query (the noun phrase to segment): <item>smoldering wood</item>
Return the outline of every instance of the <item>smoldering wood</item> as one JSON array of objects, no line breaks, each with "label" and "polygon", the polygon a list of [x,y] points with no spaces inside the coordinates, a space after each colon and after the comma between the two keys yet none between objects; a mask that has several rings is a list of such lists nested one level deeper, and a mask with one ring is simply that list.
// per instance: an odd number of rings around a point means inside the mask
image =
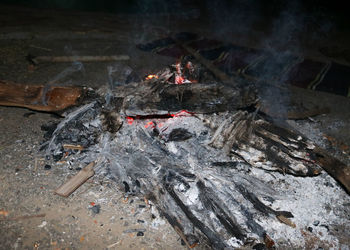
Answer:
[{"label": "smoldering wood", "polygon": [[115,96],[124,97],[122,111],[128,116],[144,115],[142,116],[153,115],[160,115],[178,112],[182,110],[186,110],[190,112],[200,113],[211,113],[243,109],[254,105],[257,101],[255,89],[249,86],[231,87],[218,83],[189,84],[175,85],[177,84],[149,83],[142,82],[129,85],[126,89],[122,87],[114,89]]}]

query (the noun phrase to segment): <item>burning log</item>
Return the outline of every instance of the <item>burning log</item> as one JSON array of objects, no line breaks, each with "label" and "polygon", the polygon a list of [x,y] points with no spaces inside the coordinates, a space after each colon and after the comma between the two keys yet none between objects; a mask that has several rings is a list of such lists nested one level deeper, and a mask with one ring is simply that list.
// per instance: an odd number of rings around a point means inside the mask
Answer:
[{"label": "burning log", "polygon": [[171,113],[175,113],[182,110],[186,110],[190,112],[201,113],[208,113],[221,112],[229,110],[235,110],[252,106],[257,102],[256,95],[254,88],[248,87],[240,87],[235,88],[216,83],[200,84],[183,84],[179,85],[173,84],[165,84],[157,82],[155,83],[140,83],[129,86],[130,88],[125,92],[126,88],[117,88],[115,92],[117,96],[124,96],[123,110],[127,116],[144,115],[142,116],[153,115],[162,115]]}]

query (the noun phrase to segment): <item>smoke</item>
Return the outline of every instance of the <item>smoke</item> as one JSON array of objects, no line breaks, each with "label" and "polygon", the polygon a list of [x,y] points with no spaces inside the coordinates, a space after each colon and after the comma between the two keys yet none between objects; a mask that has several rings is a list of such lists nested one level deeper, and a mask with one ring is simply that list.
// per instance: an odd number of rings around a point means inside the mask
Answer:
[{"label": "smoke", "polygon": [[310,17],[304,9],[303,5],[297,1],[288,1],[281,9],[277,17],[273,21],[271,27],[271,31],[267,37],[262,42],[260,46],[264,51],[266,57],[270,60],[264,60],[259,69],[259,88],[260,97],[264,105],[271,113],[276,115],[278,122],[279,118],[283,120],[287,119],[288,111],[290,104],[290,93],[289,88],[286,84],[288,70],[295,64],[304,58],[305,40],[311,37],[315,38],[317,33],[308,34]]}]

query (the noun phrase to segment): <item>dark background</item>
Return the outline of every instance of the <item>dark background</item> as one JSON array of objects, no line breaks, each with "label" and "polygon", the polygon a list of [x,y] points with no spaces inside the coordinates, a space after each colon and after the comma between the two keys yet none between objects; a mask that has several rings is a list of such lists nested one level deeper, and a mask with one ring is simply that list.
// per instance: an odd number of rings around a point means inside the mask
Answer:
[{"label": "dark background", "polygon": [[[297,11],[321,20],[326,19],[335,23],[338,28],[346,29],[350,27],[349,11],[344,1],[307,0],[306,1],[262,0],[223,0],[219,1],[207,0],[175,0],[171,1],[157,0],[130,0],[126,1],[110,0],[17,0],[2,0],[0,3],[15,5],[20,5],[28,7],[43,8],[68,9],[74,10],[106,12],[119,14],[122,13],[170,13],[186,11],[187,8],[195,8],[199,10],[201,15],[205,15],[209,17],[220,15],[230,15],[230,12],[238,9],[248,17],[251,15],[269,18],[277,16],[282,10]],[[292,7],[289,6],[297,6],[297,10]]]}]

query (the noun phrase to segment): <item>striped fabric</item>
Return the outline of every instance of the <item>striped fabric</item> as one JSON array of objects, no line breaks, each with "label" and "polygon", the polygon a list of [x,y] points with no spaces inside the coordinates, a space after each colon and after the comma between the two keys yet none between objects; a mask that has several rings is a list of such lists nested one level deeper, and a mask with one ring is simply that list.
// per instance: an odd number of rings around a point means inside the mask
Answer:
[{"label": "striped fabric", "polygon": [[203,56],[229,75],[238,75],[258,79],[283,81],[284,82],[298,87],[327,92],[339,95],[350,97],[350,67],[336,63],[319,61],[303,58],[287,53],[270,53],[267,51],[261,50],[229,44],[225,44],[219,41],[200,37],[192,33],[183,32],[179,33],[174,36],[175,40],[169,37],[153,41],[149,43],[136,45],[138,48],[144,51],[156,53],[160,55],[178,58],[189,54],[181,47],[177,45],[176,41],[180,41],[197,50]]}]

